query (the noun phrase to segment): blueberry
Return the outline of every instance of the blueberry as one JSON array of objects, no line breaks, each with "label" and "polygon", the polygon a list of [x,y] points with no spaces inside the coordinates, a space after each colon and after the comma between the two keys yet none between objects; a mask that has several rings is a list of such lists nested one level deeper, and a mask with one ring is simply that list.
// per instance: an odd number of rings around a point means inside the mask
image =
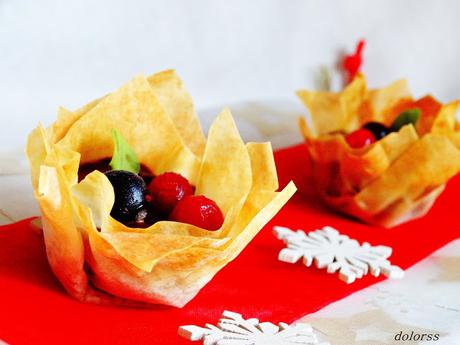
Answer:
[{"label": "blueberry", "polygon": [[373,133],[376,140],[380,140],[381,139],[387,135],[392,132],[392,130],[384,125],[380,123],[376,122],[368,122],[362,127],[372,132]]},{"label": "blueberry", "polygon": [[105,174],[113,186],[115,195],[115,201],[110,215],[117,220],[124,223],[135,220],[139,210],[144,206],[146,189],[146,185],[144,181],[141,177],[134,173],[122,170],[112,170],[105,173]]}]

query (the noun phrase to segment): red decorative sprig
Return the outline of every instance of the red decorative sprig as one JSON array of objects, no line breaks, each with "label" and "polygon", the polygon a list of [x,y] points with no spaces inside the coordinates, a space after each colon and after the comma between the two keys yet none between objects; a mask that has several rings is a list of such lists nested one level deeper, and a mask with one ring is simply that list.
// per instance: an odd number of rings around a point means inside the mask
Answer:
[{"label": "red decorative sprig", "polygon": [[356,49],[354,53],[350,55],[345,55],[342,65],[346,78],[346,84],[350,83],[354,78],[357,73],[359,72],[362,65],[362,52],[365,44],[365,40],[361,39],[357,44]]}]

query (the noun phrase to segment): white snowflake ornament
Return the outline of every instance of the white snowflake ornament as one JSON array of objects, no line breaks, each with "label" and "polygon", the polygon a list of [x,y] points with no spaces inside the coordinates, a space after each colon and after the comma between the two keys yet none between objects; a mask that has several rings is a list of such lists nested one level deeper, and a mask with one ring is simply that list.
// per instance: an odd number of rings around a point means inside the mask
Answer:
[{"label": "white snowflake ornament", "polygon": [[258,319],[253,318],[249,319],[245,319],[238,313],[228,311],[224,311],[221,318],[216,326],[207,324],[205,328],[191,325],[185,326],[181,326],[178,331],[179,335],[192,341],[198,341],[202,340],[204,345],[330,345],[329,343],[323,342],[319,342],[311,326],[302,322],[291,326],[281,322],[278,326],[269,322],[260,323]]},{"label": "white snowflake ornament", "polygon": [[309,232],[308,234],[301,230],[293,231],[287,227],[275,226],[274,231],[275,235],[286,243],[287,247],[280,251],[279,256],[280,261],[291,263],[295,263],[302,259],[304,264],[309,267],[314,262],[318,268],[327,268],[327,273],[332,273],[339,272],[339,278],[349,284],[354,282],[357,278],[361,278],[370,272],[374,276],[379,276],[381,273],[390,278],[403,278],[404,272],[400,267],[392,265],[387,259],[392,255],[392,248],[385,246],[372,246],[365,241],[361,246],[357,241],[339,233],[336,229],[327,226],[322,229]]}]

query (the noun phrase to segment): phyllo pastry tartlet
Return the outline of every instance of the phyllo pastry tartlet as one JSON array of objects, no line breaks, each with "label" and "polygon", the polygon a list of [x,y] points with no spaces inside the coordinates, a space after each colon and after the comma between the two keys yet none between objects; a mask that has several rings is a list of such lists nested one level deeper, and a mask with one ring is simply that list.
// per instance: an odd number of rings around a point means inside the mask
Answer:
[{"label": "phyllo pastry tartlet", "polygon": [[295,186],[291,183],[278,193],[278,183],[271,145],[267,143],[243,143],[229,110],[223,110],[213,123],[206,139],[201,128],[190,97],[174,71],[165,71],[149,77],[138,76],[116,91],[73,112],[60,108],[57,121],[47,128],[39,126],[30,134],[27,147],[33,186],[41,210],[44,239],[48,260],[54,272],[70,295],[84,302],[116,304],[164,304],[182,308],[223,267],[237,256],[265,224],[273,217],[295,192]]},{"label": "phyllo pastry tartlet", "polygon": [[443,190],[447,181],[460,171],[460,127],[456,117],[459,100],[443,105],[430,95],[417,99],[413,98],[405,80],[399,80],[384,88],[369,90],[363,75],[359,73],[342,92],[337,93],[318,91],[298,91],[298,95],[309,111],[311,120],[310,126],[304,119],[300,119],[300,127],[306,142],[311,159],[315,184],[322,199],[333,208],[371,224],[390,227],[425,215]]}]

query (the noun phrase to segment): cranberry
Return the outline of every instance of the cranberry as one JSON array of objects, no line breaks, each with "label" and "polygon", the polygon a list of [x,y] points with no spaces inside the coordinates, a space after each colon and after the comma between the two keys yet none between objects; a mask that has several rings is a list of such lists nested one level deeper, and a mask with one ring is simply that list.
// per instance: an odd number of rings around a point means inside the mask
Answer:
[{"label": "cranberry", "polygon": [[345,136],[345,138],[348,144],[351,148],[360,148],[371,144],[375,142],[375,138],[373,133],[367,129],[363,128],[361,128]]},{"label": "cranberry", "polygon": [[224,219],[222,212],[216,203],[212,200],[200,195],[201,196],[187,196],[179,202],[177,204],[169,218],[170,220],[180,222],[191,224],[208,230],[217,230],[222,226]]},{"label": "cranberry", "polygon": [[185,197],[193,194],[193,189],[187,179],[179,174],[172,172],[167,172],[155,177],[149,185],[148,188],[153,206],[163,213],[167,215],[173,210],[177,203]]}]

